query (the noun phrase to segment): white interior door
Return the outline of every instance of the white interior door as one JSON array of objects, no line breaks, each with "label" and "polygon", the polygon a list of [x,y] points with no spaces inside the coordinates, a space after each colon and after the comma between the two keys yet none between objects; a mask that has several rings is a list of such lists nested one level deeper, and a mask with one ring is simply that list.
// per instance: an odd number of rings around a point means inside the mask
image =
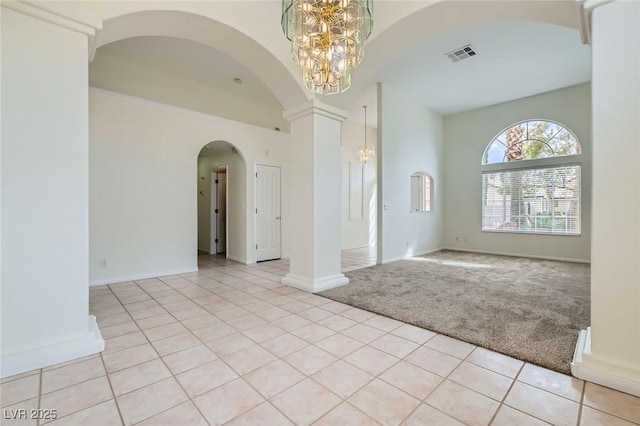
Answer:
[{"label": "white interior door", "polygon": [[226,252],[226,207],[227,193],[226,172],[211,172],[211,179],[210,232],[210,254],[217,254]]},{"label": "white interior door", "polygon": [[258,165],[256,171],[256,260],[259,261],[277,259],[281,258],[281,196],[280,177],[281,169],[277,167]]},{"label": "white interior door", "polygon": [[217,178],[217,172],[211,172],[210,180],[211,184],[210,193],[210,226],[209,239],[210,237],[209,252],[211,254],[217,254],[217,222],[218,216],[216,212],[217,207],[218,193],[218,185],[216,184]]},{"label": "white interior door", "polygon": [[217,184],[217,212],[216,225],[217,231],[216,253],[226,253],[226,234],[227,202],[227,172],[219,172],[217,175],[216,186]]}]

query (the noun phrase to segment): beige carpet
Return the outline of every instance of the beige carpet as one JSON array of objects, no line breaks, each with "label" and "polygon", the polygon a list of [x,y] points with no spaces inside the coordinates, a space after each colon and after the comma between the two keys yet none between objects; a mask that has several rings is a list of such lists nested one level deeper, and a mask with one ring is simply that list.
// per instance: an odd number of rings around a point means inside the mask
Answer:
[{"label": "beige carpet", "polygon": [[578,331],[587,327],[590,322],[590,265],[584,264],[448,251],[442,251],[433,254],[348,272],[349,285],[319,293],[325,297],[409,323],[560,372],[569,373]]}]

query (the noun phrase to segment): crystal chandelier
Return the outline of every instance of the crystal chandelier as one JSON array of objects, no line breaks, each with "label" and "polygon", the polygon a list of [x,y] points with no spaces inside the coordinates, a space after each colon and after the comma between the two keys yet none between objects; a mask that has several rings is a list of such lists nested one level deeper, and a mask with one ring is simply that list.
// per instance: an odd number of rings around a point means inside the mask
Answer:
[{"label": "crystal chandelier", "polygon": [[361,163],[365,164],[371,159],[372,159],[375,154],[374,148],[372,146],[370,147],[367,146],[367,105],[363,106],[364,112],[364,145],[360,147],[358,151],[359,159]]},{"label": "crystal chandelier", "polygon": [[363,56],[363,44],[371,33],[373,18],[373,7],[372,0],[282,0],[282,27],[286,36],[291,42],[292,57],[303,71],[303,78],[305,86],[314,92],[322,94],[331,94],[342,93],[351,86],[351,69],[359,64]]}]

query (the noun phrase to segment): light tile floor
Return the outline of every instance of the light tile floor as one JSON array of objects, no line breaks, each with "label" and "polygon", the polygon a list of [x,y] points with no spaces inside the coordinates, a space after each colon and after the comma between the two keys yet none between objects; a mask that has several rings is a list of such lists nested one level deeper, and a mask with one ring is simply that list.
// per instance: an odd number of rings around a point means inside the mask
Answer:
[{"label": "light tile floor", "polygon": [[[90,288],[90,311],[97,316],[107,349],[100,354],[1,380],[2,425],[155,425],[310,425],[488,425],[640,425],[640,398],[555,373],[469,344],[282,285],[279,279],[288,271],[286,260],[247,266],[208,256],[200,257],[200,272]],[[57,409],[57,420],[6,420],[18,409]],[[368,253],[350,253],[344,269],[367,265],[371,260]]]}]

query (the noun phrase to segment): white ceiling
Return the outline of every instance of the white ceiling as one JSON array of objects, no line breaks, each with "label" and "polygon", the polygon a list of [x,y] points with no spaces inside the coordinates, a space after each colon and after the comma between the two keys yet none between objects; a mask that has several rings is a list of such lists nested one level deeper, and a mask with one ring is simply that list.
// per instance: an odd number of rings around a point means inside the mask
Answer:
[{"label": "white ceiling", "polygon": [[[380,81],[392,83],[418,99],[430,108],[444,115],[451,114],[521,98],[590,81],[591,77],[591,47],[582,44],[578,30],[539,22],[517,22],[504,22],[464,29],[437,39],[416,49],[385,68],[380,76]],[[447,58],[444,54],[467,44],[472,45],[477,55],[456,63]]]},{"label": "white ceiling", "polygon": [[[591,50],[589,46],[581,45],[579,31],[546,23],[524,22],[503,22],[460,30],[424,44],[387,66],[377,77],[377,81],[393,84],[437,112],[447,115],[537,94],[590,81],[591,71]],[[165,37],[137,37],[119,41],[102,47],[98,51],[181,77],[280,108],[281,104],[261,80],[241,64],[228,56],[207,46],[190,41]],[[377,126],[376,89],[374,80],[362,92],[328,97],[321,100],[348,110],[351,120],[364,122],[362,105],[369,105],[367,120],[369,125]],[[454,64],[443,54],[470,43],[478,55]],[[243,84],[236,84],[233,79],[242,78]],[[365,56],[376,54],[365,49]]]},{"label": "white ceiling", "polygon": [[[167,73],[219,89],[237,95],[277,107],[282,108],[281,104],[266,85],[243,65],[232,58],[210,47],[192,41],[170,37],[156,36],[146,36],[125,39],[100,47],[97,54],[103,53]],[[242,84],[234,83],[234,78],[241,78]]]}]

